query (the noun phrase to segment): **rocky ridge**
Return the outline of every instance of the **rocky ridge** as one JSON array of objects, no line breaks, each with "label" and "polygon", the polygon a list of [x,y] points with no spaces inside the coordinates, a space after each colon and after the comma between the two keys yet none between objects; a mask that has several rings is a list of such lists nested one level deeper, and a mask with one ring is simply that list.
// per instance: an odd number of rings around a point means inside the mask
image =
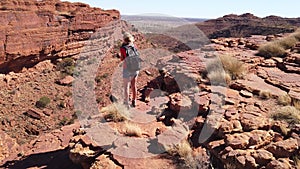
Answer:
[{"label": "rocky ridge", "polygon": [[85,44],[96,31],[110,22],[120,20],[120,13],[115,10],[103,10],[99,8],[93,8],[86,4],[78,3],[62,2],[58,0],[41,1],[29,0],[20,0],[12,1],[6,0],[0,2],[0,15],[1,25],[0,40],[1,44],[0,53],[0,72],[5,73],[12,71],[18,71],[24,67],[29,67],[41,61],[49,59],[56,59],[62,57],[68,57],[79,54],[83,48]]}]

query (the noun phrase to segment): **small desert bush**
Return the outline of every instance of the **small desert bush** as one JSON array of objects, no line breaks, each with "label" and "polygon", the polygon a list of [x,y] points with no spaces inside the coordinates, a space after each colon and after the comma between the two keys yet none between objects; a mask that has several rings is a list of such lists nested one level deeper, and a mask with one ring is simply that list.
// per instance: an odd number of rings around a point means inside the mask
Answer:
[{"label": "small desert bush", "polygon": [[136,124],[125,121],[124,132],[125,135],[128,136],[133,136],[140,137],[142,136],[142,132],[141,128],[137,125]]},{"label": "small desert bush", "polygon": [[300,111],[294,107],[292,106],[285,106],[278,110],[278,112],[274,113],[273,113],[271,117],[276,120],[281,120],[285,121],[290,124],[299,124],[300,122]]},{"label": "small desert bush", "polygon": [[230,75],[227,73],[223,71],[211,71],[213,72],[209,72],[207,76],[209,79],[211,83],[211,84],[218,85],[225,85],[226,87],[226,84],[230,83],[231,79]]},{"label": "small desert bush", "polygon": [[287,94],[283,95],[280,95],[277,100],[277,103],[284,106],[290,105],[292,100],[290,96]]},{"label": "small desert bush", "polygon": [[286,55],[286,51],[285,50],[279,43],[275,41],[276,42],[270,42],[264,45],[259,47],[258,51],[258,55],[262,56],[266,58],[277,57],[282,57]]},{"label": "small desert bush", "polygon": [[271,98],[272,96],[270,92],[270,91],[265,90],[261,90],[259,93],[259,97],[262,99],[265,99],[266,100]]},{"label": "small desert bush", "polygon": [[104,117],[105,117],[106,120],[117,122],[124,121],[128,119],[129,113],[128,108],[127,110],[126,106],[119,104],[111,104],[107,106],[102,108],[100,111],[101,113],[105,113]]},{"label": "small desert bush", "polygon": [[41,97],[36,103],[35,106],[38,108],[45,108],[50,102],[51,101],[50,98],[49,98],[45,96]]}]

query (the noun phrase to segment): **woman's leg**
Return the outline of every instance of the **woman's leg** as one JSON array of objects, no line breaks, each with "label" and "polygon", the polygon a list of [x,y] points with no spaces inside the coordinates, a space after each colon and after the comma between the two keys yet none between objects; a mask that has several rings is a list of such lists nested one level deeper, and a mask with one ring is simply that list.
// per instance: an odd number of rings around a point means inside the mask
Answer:
[{"label": "woman's leg", "polygon": [[130,80],[129,78],[123,78],[124,92],[124,104],[130,105],[128,104],[129,100],[129,94]]},{"label": "woman's leg", "polygon": [[133,77],[133,79],[131,81],[132,96],[132,105],[135,107],[137,95],[137,89],[136,84],[137,80],[137,76]]}]

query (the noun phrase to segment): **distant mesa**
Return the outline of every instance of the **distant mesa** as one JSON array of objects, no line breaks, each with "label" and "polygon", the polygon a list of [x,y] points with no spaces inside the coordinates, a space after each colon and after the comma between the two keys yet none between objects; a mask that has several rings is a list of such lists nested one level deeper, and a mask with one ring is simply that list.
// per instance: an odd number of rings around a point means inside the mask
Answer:
[{"label": "distant mesa", "polygon": [[228,37],[246,37],[252,35],[266,35],[293,32],[296,28],[300,26],[300,18],[284,18],[277,16],[270,16],[263,18],[258,17],[250,13],[246,13],[241,15],[231,14],[215,19],[207,20],[203,22],[197,23],[196,26],[204,32],[209,38]]}]

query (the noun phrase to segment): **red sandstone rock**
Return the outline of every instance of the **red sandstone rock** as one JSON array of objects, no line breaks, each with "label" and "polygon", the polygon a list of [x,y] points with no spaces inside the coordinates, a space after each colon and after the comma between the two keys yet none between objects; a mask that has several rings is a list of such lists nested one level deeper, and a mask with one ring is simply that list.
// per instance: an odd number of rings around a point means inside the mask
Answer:
[{"label": "red sandstone rock", "polygon": [[292,156],[299,147],[297,140],[293,138],[291,138],[289,139],[273,143],[266,148],[266,149],[272,153],[275,157],[284,158]]},{"label": "red sandstone rock", "polygon": [[9,160],[12,160],[17,157],[18,149],[19,151],[19,146],[16,141],[16,140],[7,135],[5,132],[1,131],[0,132],[0,165],[4,164],[2,163]]},{"label": "red sandstone rock", "polygon": [[272,160],[271,162],[267,164],[266,169],[291,169],[293,168],[291,164],[290,165],[290,160],[288,159],[281,158],[277,160]]},{"label": "red sandstone rock", "polygon": [[[10,70],[19,70],[24,66],[31,65],[45,59],[51,59],[58,56],[54,55],[64,50],[71,44],[78,41],[87,40],[96,29],[102,27],[109,22],[120,19],[119,11],[113,10],[107,10],[107,11],[97,8],[91,8],[88,4],[79,3],[61,2],[57,0],[42,1],[28,0],[24,1],[20,0],[15,1],[1,1],[0,4],[3,8],[0,12],[2,27],[0,34],[0,41],[2,44],[0,48],[0,68],[1,72],[6,72]],[[77,49],[81,49],[80,45],[77,45]]]},{"label": "red sandstone rock", "polygon": [[174,111],[174,112],[178,112],[182,111],[183,112],[190,111],[190,110],[192,107],[192,102],[189,98],[189,97],[186,96],[179,93],[174,93],[169,96],[170,98],[170,109]]},{"label": "red sandstone rock", "polygon": [[42,116],[42,114],[39,110],[33,109],[32,108],[28,110],[28,112],[27,110],[25,114],[30,117],[36,119],[40,120]]},{"label": "red sandstone rock", "polygon": [[70,85],[75,79],[71,76],[67,75],[69,76],[67,76],[64,78],[58,81],[59,84],[64,85]]},{"label": "red sandstone rock", "polygon": [[251,154],[254,158],[257,164],[261,165],[259,166],[264,166],[270,162],[270,161],[276,159],[272,156],[274,155],[268,151],[267,151],[263,149],[258,149],[260,150],[257,150],[253,152],[251,152]]},{"label": "red sandstone rock", "polygon": [[91,169],[120,169],[123,167],[116,165],[118,164],[116,164],[110,159],[108,155],[104,155],[104,154],[97,157],[95,163],[94,161],[90,168]]}]

